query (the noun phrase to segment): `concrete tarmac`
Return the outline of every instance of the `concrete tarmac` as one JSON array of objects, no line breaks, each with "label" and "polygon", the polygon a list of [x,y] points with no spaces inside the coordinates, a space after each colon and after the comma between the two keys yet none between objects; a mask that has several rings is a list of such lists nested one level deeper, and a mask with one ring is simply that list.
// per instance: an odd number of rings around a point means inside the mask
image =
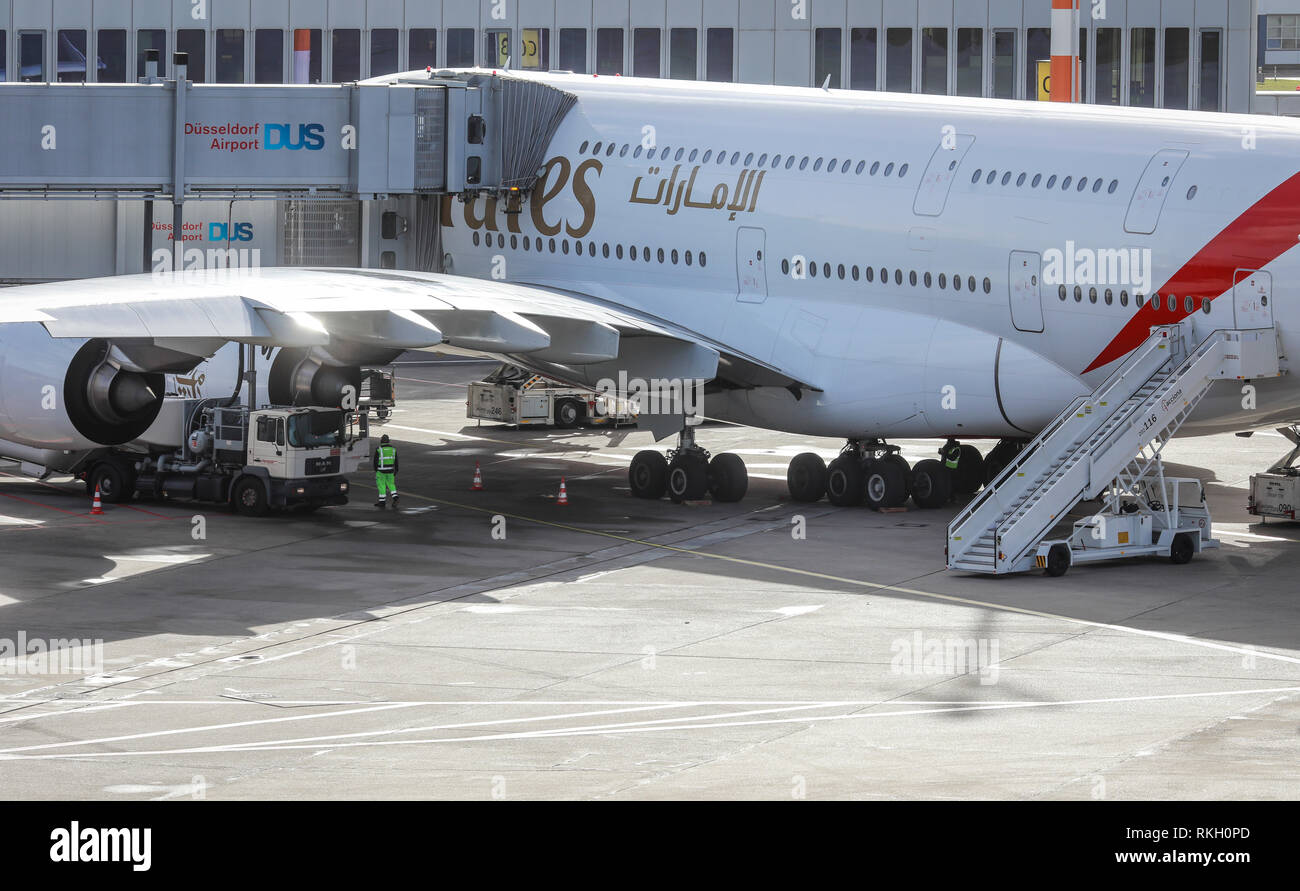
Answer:
[{"label": "concrete tarmac", "polygon": [[[1296,799],[1300,788],[1300,525],[1256,522],[1245,513],[1246,480],[1289,449],[1278,434],[1177,439],[1167,450],[1170,472],[1204,478],[1222,547],[1179,567],[1155,558],[1077,567],[1056,580],[1036,572],[997,579],[943,571],[944,527],[956,509],[887,513],[790,503],[783,478],[790,457],[811,449],[832,457],[841,444],[721,424],[706,424],[697,438],[710,452],[737,451],[751,470],[750,494],[739,504],[678,505],[630,497],[627,461],[653,439],[637,429],[520,430],[465,421],[465,386],[490,365],[399,365],[401,406],[385,429],[401,449],[400,511],[376,510],[370,473],[356,476],[353,504],[304,516],[252,519],[182,502],[132,502],[92,518],[82,486],[63,479],[37,483],[0,464],[0,641],[89,640],[78,664],[0,663],[0,789],[6,799],[640,799]],[[901,441],[909,461],[935,456],[938,441]],[[469,492],[476,460],[487,490]],[[561,476],[571,503],[556,504]]]}]

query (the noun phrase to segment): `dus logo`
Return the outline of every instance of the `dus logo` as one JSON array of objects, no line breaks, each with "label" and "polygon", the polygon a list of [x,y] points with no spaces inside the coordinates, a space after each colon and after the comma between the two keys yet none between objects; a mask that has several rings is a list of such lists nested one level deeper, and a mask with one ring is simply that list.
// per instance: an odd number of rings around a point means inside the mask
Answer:
[{"label": "dus logo", "polygon": [[316,151],[323,149],[325,142],[323,124],[297,124],[296,140],[293,135],[290,124],[269,124],[265,125],[265,147],[268,151],[281,149],[296,150],[306,149]]},{"label": "dus logo", "polygon": [[235,242],[252,241],[254,237],[252,222],[245,222],[230,224],[219,222],[209,223],[209,241],[216,242]]}]

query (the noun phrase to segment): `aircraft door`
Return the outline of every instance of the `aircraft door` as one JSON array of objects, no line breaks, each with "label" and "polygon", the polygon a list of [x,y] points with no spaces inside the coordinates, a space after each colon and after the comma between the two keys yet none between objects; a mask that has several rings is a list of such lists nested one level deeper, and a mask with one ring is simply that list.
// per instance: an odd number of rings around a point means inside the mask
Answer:
[{"label": "aircraft door", "polygon": [[922,176],[914,201],[914,214],[938,217],[943,211],[959,166],[976,139],[971,135],[945,133],[939,145],[935,150]]},{"label": "aircraft door", "polygon": [[1234,275],[1235,284],[1233,290],[1235,321],[1235,328],[1243,330],[1273,327],[1273,312],[1271,286],[1271,273],[1260,270],[1238,269]]},{"label": "aircraft door", "polygon": [[1156,153],[1148,164],[1133,193],[1125,220],[1124,227],[1127,232],[1137,234],[1150,234],[1155,231],[1166,200],[1178,173],[1188,156],[1188,151],[1167,149]]},{"label": "aircraft door", "polygon": [[1041,332],[1045,329],[1041,300],[1041,258],[1037,252],[1013,251],[1010,256],[1009,279],[1011,317],[1016,329],[1027,332]]},{"label": "aircraft door", "polygon": [[740,227],[737,231],[737,254],[738,302],[761,303],[765,301],[767,296],[767,285],[765,267],[765,229],[751,227]]}]

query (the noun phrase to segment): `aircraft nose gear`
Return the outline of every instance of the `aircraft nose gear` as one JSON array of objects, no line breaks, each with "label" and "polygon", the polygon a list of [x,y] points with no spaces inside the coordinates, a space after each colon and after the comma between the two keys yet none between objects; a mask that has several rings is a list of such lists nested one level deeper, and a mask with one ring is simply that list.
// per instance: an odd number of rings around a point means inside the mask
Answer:
[{"label": "aircraft nose gear", "polygon": [[668,457],[654,450],[642,451],[635,456],[629,469],[629,483],[634,496],[649,499],[659,499],[666,493],[676,503],[698,500],[710,494],[719,502],[727,503],[740,501],[747,492],[748,477],[744,462],[735,454],[722,454],[711,457],[709,453],[694,442],[694,428],[686,427],[679,436],[679,446],[668,453]]}]

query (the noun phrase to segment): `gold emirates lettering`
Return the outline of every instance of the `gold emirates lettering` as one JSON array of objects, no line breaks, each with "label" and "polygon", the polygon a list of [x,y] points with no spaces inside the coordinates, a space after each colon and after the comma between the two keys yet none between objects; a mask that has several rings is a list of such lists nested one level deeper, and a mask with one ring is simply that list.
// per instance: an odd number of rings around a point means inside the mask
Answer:
[{"label": "gold emirates lettering", "polygon": [[[574,169],[570,160],[562,156],[556,156],[548,161],[534,188],[529,204],[532,223],[539,233],[546,236],[556,236],[563,230],[572,238],[583,238],[593,229],[596,219],[596,200],[589,179],[593,173],[597,178],[603,171],[603,163],[596,159],[587,159]],[[498,231],[498,199],[494,197],[466,201],[463,216],[465,225],[471,230]],[[571,187],[572,196],[582,211],[582,217],[576,221],[564,217],[554,218],[548,212],[548,206],[565,192],[566,187]],[[441,222],[444,227],[453,228],[452,196],[444,196],[441,205]],[[519,214],[506,214],[506,227],[509,232],[519,234]]]},{"label": "gold emirates lettering", "polygon": [[[660,177],[656,191],[652,196],[641,195],[643,177],[637,176],[628,203],[656,206],[663,204],[668,215],[675,215],[684,207],[706,210],[729,210],[729,220],[736,220],[736,213],[755,213],[759,192],[766,174],[766,170],[743,169],[736,183],[731,188],[727,182],[717,182],[710,190],[707,184],[701,184],[701,195],[708,193],[707,199],[696,199],[697,178],[702,168],[700,164],[691,168],[689,179],[681,178],[683,164],[676,164],[669,177]],[[648,169],[649,176],[656,177],[663,171],[660,167],[653,166]]]}]

